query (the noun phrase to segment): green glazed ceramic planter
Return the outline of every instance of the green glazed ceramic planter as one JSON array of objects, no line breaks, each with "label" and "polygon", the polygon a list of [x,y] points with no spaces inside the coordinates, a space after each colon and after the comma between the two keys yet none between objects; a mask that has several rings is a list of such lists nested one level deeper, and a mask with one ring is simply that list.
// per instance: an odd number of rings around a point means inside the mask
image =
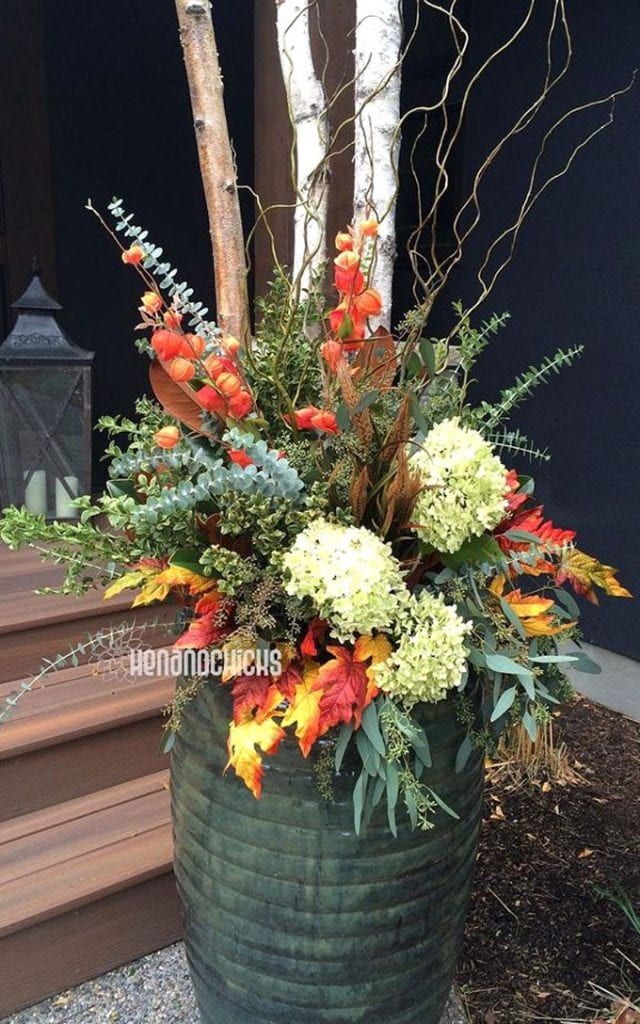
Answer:
[{"label": "green glazed ceramic planter", "polygon": [[277,755],[267,758],[262,799],[258,802],[231,772],[223,777],[231,703],[228,693],[212,683],[187,707],[172,755],[172,794],[175,840],[175,872],[184,912],[187,954],[203,1024],[438,1024],[448,997],[461,940],[475,860],[482,793],[482,757],[475,753],[462,773],[454,773],[455,755],[464,735],[449,700],[425,709],[422,721],[429,737],[434,764],[428,783],[461,816],[458,822],[439,811],[434,830],[412,832],[403,824],[396,840],[388,831],[382,807],[360,837],[354,834],[351,792],[354,780],[347,768],[335,781],[335,802],[326,803],[317,789],[312,756],[305,762],[294,741],[284,741]]}]

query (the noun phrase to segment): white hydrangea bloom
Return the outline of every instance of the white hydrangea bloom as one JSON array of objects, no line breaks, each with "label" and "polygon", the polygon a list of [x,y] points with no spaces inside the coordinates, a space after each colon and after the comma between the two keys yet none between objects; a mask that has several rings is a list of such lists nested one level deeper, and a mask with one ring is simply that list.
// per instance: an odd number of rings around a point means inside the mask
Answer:
[{"label": "white hydrangea bloom", "polygon": [[418,598],[412,597],[403,610],[398,625],[399,642],[394,652],[375,669],[376,683],[387,694],[400,698],[409,706],[419,702],[436,702],[445,698],[448,691],[459,684],[466,665],[465,639],[473,625],[463,620],[454,607],[446,604],[442,595],[435,596],[424,590]]},{"label": "white hydrangea bloom", "polygon": [[298,535],[292,546],[283,557],[287,593],[300,599],[310,598],[320,616],[328,620],[335,636],[342,641],[352,639],[355,634],[369,634],[373,629],[386,630],[394,621],[401,605],[409,597],[398,562],[393,555],[390,546],[366,528],[348,527],[318,519]]},{"label": "white hydrangea bloom", "polygon": [[411,467],[419,472],[423,485],[412,516],[416,530],[423,540],[441,552],[457,552],[464,542],[497,526],[503,518],[507,505],[507,470],[490,446],[476,430],[461,426],[457,417],[440,422],[432,428],[419,451],[411,460]]}]

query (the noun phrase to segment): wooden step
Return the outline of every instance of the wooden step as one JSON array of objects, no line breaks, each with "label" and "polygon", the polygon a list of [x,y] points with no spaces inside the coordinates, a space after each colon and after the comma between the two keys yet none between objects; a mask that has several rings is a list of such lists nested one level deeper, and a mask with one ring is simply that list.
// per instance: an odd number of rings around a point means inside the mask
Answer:
[{"label": "wooden step", "polygon": [[169,643],[169,632],[175,616],[175,608],[169,604],[131,610],[135,592],[125,592],[105,602],[102,590],[94,590],[81,597],[35,594],[35,589],[59,586],[63,577],[62,567],[42,562],[36,553],[30,550],[14,552],[0,544],[0,683],[7,682],[38,671],[43,658],[52,658],[99,630],[127,622],[146,623],[144,642],[153,646]]},{"label": "wooden step", "polygon": [[[166,767],[167,760],[160,752],[162,740],[162,710],[171,700],[175,684],[171,677],[149,678],[116,673],[116,665],[109,664],[107,674],[102,676],[94,664],[52,672],[43,678],[42,685],[21,698],[13,715],[0,726],[0,822],[131,780]],[[20,684],[0,683],[0,705]]]},{"label": "wooden step", "polygon": [[168,771],[161,771],[0,824],[0,954],[2,981],[0,988],[0,1018],[58,992],[176,941],[181,936],[181,923],[172,871],[172,846]]}]

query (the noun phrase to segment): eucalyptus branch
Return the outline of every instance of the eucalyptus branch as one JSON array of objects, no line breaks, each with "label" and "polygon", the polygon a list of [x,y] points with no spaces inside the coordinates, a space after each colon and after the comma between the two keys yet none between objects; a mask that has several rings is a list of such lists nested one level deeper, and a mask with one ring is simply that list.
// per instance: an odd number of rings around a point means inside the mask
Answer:
[{"label": "eucalyptus branch", "polygon": [[52,659],[43,659],[41,669],[28,680],[20,681],[19,688],[0,702],[0,725],[10,719],[21,701],[41,685],[45,677],[66,668],[79,666],[81,657],[85,658],[102,652],[110,652],[117,648],[118,640],[126,631],[128,640],[132,630],[141,633],[147,628],[151,628],[155,623],[136,623],[134,627],[127,623],[111,626],[91,634],[87,634],[86,639],[70,647],[67,652],[58,654]]}]

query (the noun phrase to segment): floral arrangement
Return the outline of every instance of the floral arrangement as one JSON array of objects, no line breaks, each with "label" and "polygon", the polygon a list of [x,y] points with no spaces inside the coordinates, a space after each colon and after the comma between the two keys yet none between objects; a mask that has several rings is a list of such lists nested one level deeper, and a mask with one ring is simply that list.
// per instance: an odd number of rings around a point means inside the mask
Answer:
[{"label": "floral arrangement", "polygon": [[576,548],[574,531],[555,527],[534,498],[534,482],[509,465],[512,457],[548,458],[506,422],[511,413],[543,380],[578,357],[580,349],[561,350],[524,374],[494,403],[471,404],[473,364],[508,318],[502,314],[475,328],[456,306],[457,326],[446,339],[423,337],[428,310],[418,307],[407,314],[394,335],[376,324],[383,313],[381,295],[370,285],[376,260],[377,222],[370,216],[337,235],[333,277],[338,301],[327,311],[318,286],[292,302],[287,279],[279,274],[257,306],[255,337],[243,344],[206,320],[206,311],[116,199],[109,208],[126,240],[122,257],[143,279],[139,348],[148,354],[154,401],[140,400],[137,421],[110,417],[99,424],[110,433],[108,488],[98,502],[80,498],[78,522],[50,524],[22,509],[6,510],[0,534],[9,545],[48,543],[48,554],[68,564],[65,591],[105,583],[105,597],[136,588],[135,606],[172,599],[180,604],[178,649],[243,651],[247,667],[260,648],[279,651],[279,672],[234,672],[184,681],[168,724],[169,738],[179,725],[179,708],[203,686],[223,686],[230,694],[228,761],[257,799],[261,794],[266,760],[291,735],[304,758],[331,755],[338,771],[348,749],[357,761],[353,799],[357,830],[383,798],[395,834],[397,809],[403,805],[414,827],[431,828],[439,795],[429,787],[429,742],[415,712],[420,704],[452,700],[468,734],[457,755],[460,770],[474,748],[493,744],[505,724],[521,721],[533,741],[549,710],[571,692],[565,669],[598,670],[580,648],[579,609],[571,592],[597,603],[596,591],[627,598],[612,569]]}]

